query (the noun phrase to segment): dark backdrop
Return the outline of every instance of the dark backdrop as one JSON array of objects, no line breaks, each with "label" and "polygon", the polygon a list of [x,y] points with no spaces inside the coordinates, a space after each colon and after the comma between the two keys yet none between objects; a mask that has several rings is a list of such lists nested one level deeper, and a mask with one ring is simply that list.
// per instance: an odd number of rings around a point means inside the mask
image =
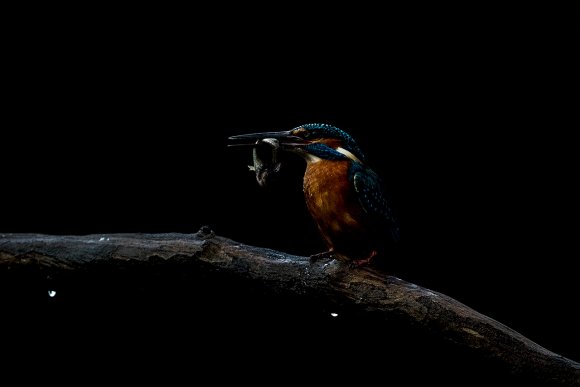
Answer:
[{"label": "dark backdrop", "polygon": [[449,295],[506,324],[553,351],[580,360],[578,328],[580,321],[574,312],[579,290],[571,263],[577,251],[565,229],[566,207],[551,157],[552,119],[562,107],[553,103],[550,82],[531,47],[542,32],[495,11],[466,10],[461,18],[440,10],[417,10],[400,7],[355,27],[341,19],[304,16],[281,28],[296,33],[266,38],[280,20],[222,33],[219,26],[201,27],[199,13],[193,21],[183,16],[156,22],[132,18],[103,23],[84,20],[50,24],[46,29],[16,29],[2,138],[2,211],[0,231],[69,234],[136,232],[193,232],[208,224],[217,234],[244,242],[307,256],[324,248],[304,207],[301,189],[302,160],[286,158],[281,182],[262,190],[246,167],[251,161],[250,151],[227,148],[227,136],[248,132],[286,130],[307,122],[326,122],[346,130],[359,142],[371,165],[387,182],[401,224],[403,257],[393,265],[393,274]]}]

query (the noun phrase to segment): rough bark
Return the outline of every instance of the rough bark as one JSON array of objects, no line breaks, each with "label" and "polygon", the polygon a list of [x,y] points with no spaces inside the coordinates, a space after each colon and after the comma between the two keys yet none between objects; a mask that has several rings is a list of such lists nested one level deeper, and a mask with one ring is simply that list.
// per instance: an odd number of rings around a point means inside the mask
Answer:
[{"label": "rough bark", "polygon": [[535,379],[557,385],[580,385],[580,364],[546,349],[506,326],[443,294],[413,284],[371,268],[356,268],[344,263],[331,260],[312,262],[306,257],[289,255],[278,251],[245,245],[216,235],[209,229],[203,228],[196,234],[114,234],[110,235],[60,236],[29,234],[4,234],[0,236],[0,271],[5,279],[15,272],[36,273],[40,270],[48,277],[55,278],[64,274],[74,276],[76,272],[119,270],[135,270],[143,265],[154,266],[171,262],[176,265],[197,264],[199,269],[239,276],[251,281],[257,281],[270,289],[290,292],[300,297],[315,297],[333,304],[348,307],[386,319],[396,316],[404,321],[437,333],[457,345],[481,353],[506,365],[511,373],[531,376]]}]

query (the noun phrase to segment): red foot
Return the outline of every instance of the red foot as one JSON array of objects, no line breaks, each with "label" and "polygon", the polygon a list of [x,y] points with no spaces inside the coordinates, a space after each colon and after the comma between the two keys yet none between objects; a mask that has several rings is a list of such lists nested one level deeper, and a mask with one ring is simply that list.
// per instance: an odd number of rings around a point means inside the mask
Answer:
[{"label": "red foot", "polygon": [[369,256],[369,257],[363,259],[355,260],[352,261],[355,266],[357,267],[361,267],[369,265],[372,263],[373,259],[377,254],[377,253],[374,249]]}]

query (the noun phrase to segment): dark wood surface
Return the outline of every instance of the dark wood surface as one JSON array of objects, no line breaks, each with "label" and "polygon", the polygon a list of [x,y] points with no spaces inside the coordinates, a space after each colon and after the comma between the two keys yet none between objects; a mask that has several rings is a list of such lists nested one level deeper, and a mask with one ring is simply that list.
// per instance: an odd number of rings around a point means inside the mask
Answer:
[{"label": "dark wood surface", "polygon": [[[5,287],[10,286],[10,276],[19,276],[19,280],[29,277],[34,281],[50,281],[52,287],[58,289],[60,281],[71,284],[70,278],[95,274],[106,278],[109,273],[134,271],[138,274],[149,271],[169,276],[186,276],[193,266],[195,272],[209,271],[215,279],[241,278],[252,283],[257,281],[270,293],[290,293],[299,298],[318,299],[320,303],[336,310],[349,310],[372,315],[379,321],[396,319],[419,329],[431,332],[456,346],[464,348],[504,366],[510,375],[522,375],[533,380],[568,386],[580,385],[580,364],[548,350],[506,326],[441,293],[415,285],[372,268],[355,268],[348,264],[332,260],[312,262],[306,257],[289,255],[278,251],[245,245],[216,235],[210,229],[202,228],[197,234],[125,234],[66,236],[31,234],[4,234],[0,236],[0,270]],[[178,270],[158,270],[169,264]],[[52,293],[49,297],[61,295]]]}]

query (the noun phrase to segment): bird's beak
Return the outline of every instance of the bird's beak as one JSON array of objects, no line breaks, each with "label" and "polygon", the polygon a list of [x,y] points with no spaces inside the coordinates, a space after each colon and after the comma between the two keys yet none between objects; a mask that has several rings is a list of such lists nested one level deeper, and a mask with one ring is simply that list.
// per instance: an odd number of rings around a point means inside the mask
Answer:
[{"label": "bird's beak", "polygon": [[292,135],[290,131],[281,131],[277,132],[266,132],[246,134],[231,136],[227,139],[236,142],[228,145],[231,146],[251,146],[255,145],[258,140],[269,138],[273,138],[278,140],[280,146],[284,146],[293,147],[308,144],[305,140],[299,137]]}]

